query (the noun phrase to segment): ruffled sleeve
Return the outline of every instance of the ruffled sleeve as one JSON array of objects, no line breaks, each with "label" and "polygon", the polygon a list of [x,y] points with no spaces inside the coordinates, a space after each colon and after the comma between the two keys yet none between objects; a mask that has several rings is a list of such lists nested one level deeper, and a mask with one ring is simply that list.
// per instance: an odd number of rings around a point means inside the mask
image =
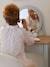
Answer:
[{"label": "ruffled sleeve", "polygon": [[35,43],[35,39],[34,35],[30,32],[25,30],[24,33],[24,42],[28,45],[33,45]]}]

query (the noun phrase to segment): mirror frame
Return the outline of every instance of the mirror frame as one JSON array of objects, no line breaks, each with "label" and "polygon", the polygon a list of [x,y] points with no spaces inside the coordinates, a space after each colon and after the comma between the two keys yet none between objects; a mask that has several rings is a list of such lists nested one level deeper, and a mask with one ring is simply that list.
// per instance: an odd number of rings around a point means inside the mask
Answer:
[{"label": "mirror frame", "polygon": [[[44,27],[44,17],[43,14],[41,11],[38,7],[32,6],[31,5],[24,5],[23,7],[20,8],[20,11],[24,9],[30,9],[30,8],[36,11],[38,15],[39,15],[40,17],[39,17],[40,18],[40,31],[41,29],[41,28],[44,34],[46,34],[46,32]],[[43,28],[43,29],[42,29]]]}]

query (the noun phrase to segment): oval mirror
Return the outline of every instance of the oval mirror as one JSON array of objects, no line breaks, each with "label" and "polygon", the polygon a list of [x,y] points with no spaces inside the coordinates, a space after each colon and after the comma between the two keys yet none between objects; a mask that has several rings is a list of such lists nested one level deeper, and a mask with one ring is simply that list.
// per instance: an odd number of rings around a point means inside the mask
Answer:
[{"label": "oval mirror", "polygon": [[[25,8],[21,10],[20,13],[20,19],[22,19],[23,25],[23,27],[27,30],[31,32],[34,32],[39,33],[41,29],[42,25],[42,18],[39,12],[40,11],[38,11],[35,9],[27,8]],[[25,23],[24,24],[24,22],[25,22]]]}]

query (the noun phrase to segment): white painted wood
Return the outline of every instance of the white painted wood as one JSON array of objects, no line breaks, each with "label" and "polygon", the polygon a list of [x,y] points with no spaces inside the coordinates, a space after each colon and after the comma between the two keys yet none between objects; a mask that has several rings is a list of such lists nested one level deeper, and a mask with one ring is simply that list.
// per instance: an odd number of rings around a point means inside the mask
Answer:
[{"label": "white painted wood", "polygon": [[44,57],[46,64],[45,62],[45,67],[48,67],[48,45],[46,43],[44,46],[44,53],[43,51],[44,55]]}]

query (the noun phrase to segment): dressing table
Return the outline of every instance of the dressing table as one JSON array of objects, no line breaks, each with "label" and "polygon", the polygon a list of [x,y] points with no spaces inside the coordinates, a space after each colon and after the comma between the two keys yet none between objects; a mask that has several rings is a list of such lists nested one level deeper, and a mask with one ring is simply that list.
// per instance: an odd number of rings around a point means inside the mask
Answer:
[{"label": "dressing table", "polygon": [[48,47],[50,44],[50,36],[48,36],[42,35],[44,36],[39,36],[37,37],[41,40],[39,41],[38,42],[37,40],[36,45],[43,45],[43,54],[45,61],[46,59],[46,64],[47,66],[45,67],[48,67],[48,59],[49,61],[48,56],[49,54],[48,49],[49,51]]},{"label": "dressing table", "polygon": [[48,36],[42,35],[44,36],[39,36],[37,37],[41,40],[36,42],[37,43],[43,45],[41,44],[45,45],[45,44],[49,45],[50,43],[50,36]]}]

